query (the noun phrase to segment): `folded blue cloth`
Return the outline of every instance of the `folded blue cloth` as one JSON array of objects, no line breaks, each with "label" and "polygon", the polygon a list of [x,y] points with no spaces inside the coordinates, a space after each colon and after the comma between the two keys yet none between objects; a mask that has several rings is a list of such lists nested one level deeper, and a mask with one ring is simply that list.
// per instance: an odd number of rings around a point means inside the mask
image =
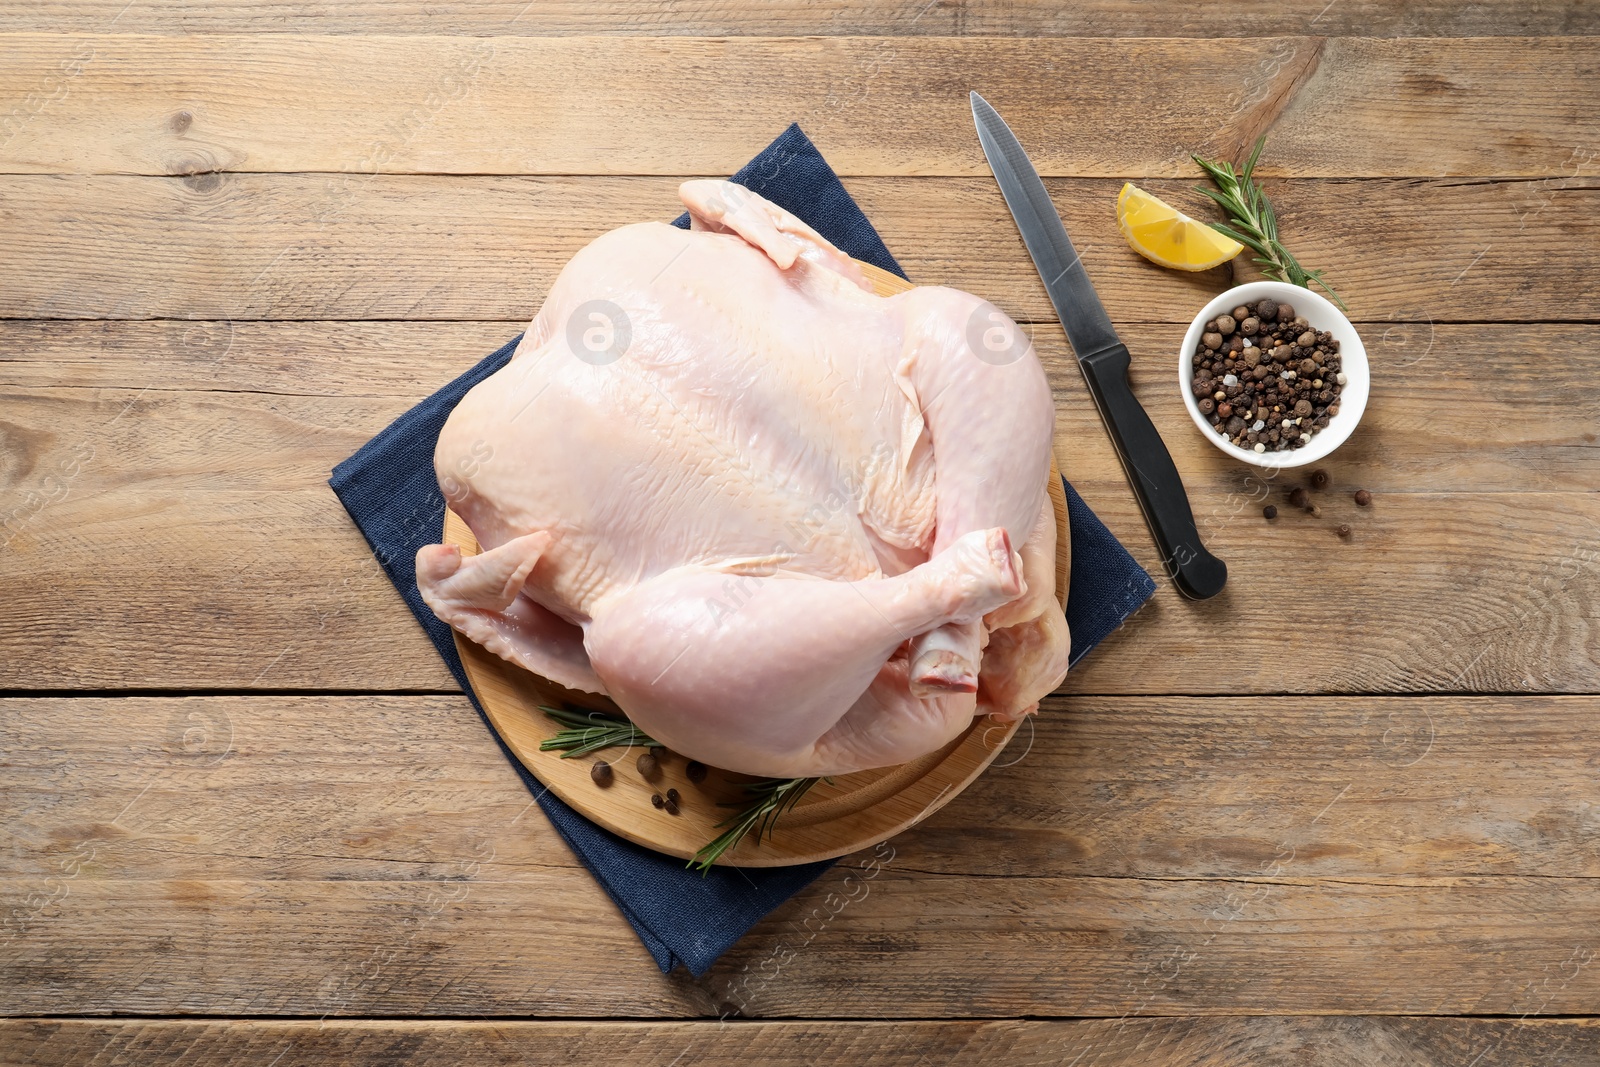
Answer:
[{"label": "folded blue cloth", "polygon": [[[684,861],[635,845],[591,823],[542,787],[501,742],[501,747],[554,826],[622,911],[665,973],[681,962],[697,977],[765,915],[828,869],[833,861],[781,868],[713,868],[706,877],[686,867]],[[444,504],[432,465],[437,438],[449,413],[469,389],[506,365],[521,337],[516,338],[409,411],[333,470],[330,484],[367,539],[384,570],[427,633],[459,684],[482,716],[456,652],[451,630],[422,603],[414,575],[414,558],[419,548],[441,538]],[[795,214],[851,256],[905,276],[865,216],[798,125],[792,125],[733,179]],[[1066,612],[1072,636],[1072,662],[1078,660],[1153,595],[1155,584],[1068,485],[1073,570]],[[688,226],[687,214],[675,223]]]}]

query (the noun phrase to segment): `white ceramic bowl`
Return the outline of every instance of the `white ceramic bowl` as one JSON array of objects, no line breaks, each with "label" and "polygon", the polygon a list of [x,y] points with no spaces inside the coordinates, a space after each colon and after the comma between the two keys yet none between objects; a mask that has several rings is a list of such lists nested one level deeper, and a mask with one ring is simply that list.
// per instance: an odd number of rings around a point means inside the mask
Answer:
[{"label": "white ceramic bowl", "polygon": [[[1203,436],[1227,455],[1247,464],[1276,469],[1297,467],[1322,460],[1346,441],[1359,423],[1370,394],[1370,369],[1362,341],[1347,317],[1325,297],[1304,288],[1277,281],[1259,281],[1236,286],[1213,299],[1197,314],[1185,336],[1178,366],[1179,387],[1186,409]],[[1311,443],[1301,448],[1261,453],[1234,445],[1215,431],[1199,409],[1193,391],[1192,359],[1208,320],[1265,297],[1293,306],[1297,315],[1306,319],[1314,330],[1329,332],[1338,343],[1342,369],[1348,378],[1339,398],[1340,413],[1331,418],[1327,427],[1313,435]]]}]

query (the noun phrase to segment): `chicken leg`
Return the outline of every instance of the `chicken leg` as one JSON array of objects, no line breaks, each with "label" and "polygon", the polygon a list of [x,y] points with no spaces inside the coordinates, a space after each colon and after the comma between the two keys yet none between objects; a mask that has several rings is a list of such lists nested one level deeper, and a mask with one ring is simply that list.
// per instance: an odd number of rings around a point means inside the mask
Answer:
[{"label": "chicken leg", "polygon": [[567,687],[604,695],[606,690],[594,673],[583,645],[583,630],[559,617],[523,593],[540,559],[552,543],[552,537],[542,530],[516,538],[493,549],[468,557],[455,545],[435,544],[422,547],[415,560],[419,591],[425,603],[442,620],[496,654]]},{"label": "chicken leg", "polygon": [[[1017,447],[1020,441],[1050,440],[1054,429],[1054,401],[1030,342],[994,305],[955,290],[927,287],[907,294],[907,339],[900,370],[912,385],[931,439],[937,473],[935,538],[930,552],[934,556],[973,530],[1004,526],[1014,544],[1022,546],[1037,522],[1049,469],[1048,451]],[[947,624],[920,636],[912,647],[910,689],[921,696],[938,691],[976,692],[984,633],[977,623]],[[1009,331],[998,346],[985,344],[995,330]]]},{"label": "chicken leg", "polygon": [[[692,737],[698,759],[778,778],[801,775],[818,765],[818,743],[868,690],[898,647],[913,636],[947,623],[970,623],[1020,595],[1021,581],[1009,536],[1002,527],[968,534],[928,562],[901,575],[850,582],[786,576],[733,575],[710,567],[683,567],[659,575],[598,606],[585,638],[591,662],[607,689],[642,730],[674,749]],[[781,721],[759,714],[772,692],[791,694],[792,701]],[[946,732],[951,725],[935,711],[925,726]],[[973,697],[964,698],[966,721],[971,720]]]}]

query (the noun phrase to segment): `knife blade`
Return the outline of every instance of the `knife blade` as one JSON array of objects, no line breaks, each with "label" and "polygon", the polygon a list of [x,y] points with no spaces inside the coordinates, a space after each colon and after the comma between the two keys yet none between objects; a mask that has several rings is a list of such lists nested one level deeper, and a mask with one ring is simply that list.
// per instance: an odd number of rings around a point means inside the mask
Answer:
[{"label": "knife blade", "polygon": [[1040,178],[1017,138],[994,108],[975,91],[969,96],[982,149],[1058,316],[1161,555],[1163,566],[1178,591],[1192,599],[1207,599],[1219,593],[1226,583],[1227,565],[1202,545],[1182,480],[1156,428],[1132,392],[1128,378],[1131,357],[1114,328]]}]

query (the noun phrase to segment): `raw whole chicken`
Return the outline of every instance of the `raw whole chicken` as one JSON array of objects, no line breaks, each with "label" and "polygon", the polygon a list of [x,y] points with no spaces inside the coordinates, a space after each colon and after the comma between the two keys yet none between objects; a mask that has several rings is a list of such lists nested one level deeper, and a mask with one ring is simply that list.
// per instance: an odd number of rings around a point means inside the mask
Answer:
[{"label": "raw whole chicken", "polygon": [[857,264],[788,212],[732,182],[688,181],[679,191],[692,216],[688,232],[661,222],[630,225],[596,238],[565,266],[508,365],[469,391],[446,422],[434,458],[440,485],[483,549],[467,558],[454,545],[426,545],[415,560],[420,592],[439,618],[498,655],[571,689],[607,695],[645,732],[682,755],[732,771],[775,777],[826,775],[897,764],[941,748],[983,713],[1007,722],[1030,712],[1067,674],[1069,634],[1055,595],[1055,517],[1046,492],[1055,410],[1043,370],[1024,334],[994,306],[953,288],[921,287],[887,298],[874,295]]}]

